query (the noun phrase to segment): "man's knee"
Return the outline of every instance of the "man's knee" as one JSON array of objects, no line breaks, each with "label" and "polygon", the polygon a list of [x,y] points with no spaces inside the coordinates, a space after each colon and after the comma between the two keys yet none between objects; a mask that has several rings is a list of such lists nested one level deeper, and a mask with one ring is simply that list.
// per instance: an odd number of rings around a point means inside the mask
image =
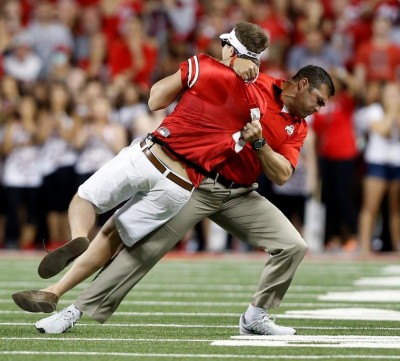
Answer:
[{"label": "man's knee", "polygon": [[299,257],[303,258],[307,252],[308,250],[308,246],[304,239],[300,236],[298,237],[296,237],[293,242],[293,247],[291,247],[292,253],[298,257]]}]

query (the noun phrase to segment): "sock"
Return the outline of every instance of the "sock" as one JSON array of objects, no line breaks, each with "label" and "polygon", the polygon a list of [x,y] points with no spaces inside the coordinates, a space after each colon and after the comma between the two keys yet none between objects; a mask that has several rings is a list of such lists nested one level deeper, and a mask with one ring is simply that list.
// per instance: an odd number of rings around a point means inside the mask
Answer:
[{"label": "sock", "polygon": [[244,317],[247,324],[251,323],[256,320],[261,319],[266,313],[265,309],[264,308],[256,307],[250,304],[246,312],[245,313]]}]

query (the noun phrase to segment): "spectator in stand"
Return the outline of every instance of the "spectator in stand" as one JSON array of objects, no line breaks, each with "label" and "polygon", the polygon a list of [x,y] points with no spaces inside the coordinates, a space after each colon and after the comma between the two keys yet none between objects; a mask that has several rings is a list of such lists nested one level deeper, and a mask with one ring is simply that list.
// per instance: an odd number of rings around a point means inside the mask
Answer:
[{"label": "spectator in stand", "polygon": [[340,249],[354,252],[357,248],[357,211],[355,205],[354,189],[358,151],[357,152],[355,130],[352,117],[355,110],[355,103],[353,97],[354,87],[351,76],[343,70],[341,72],[331,73],[335,84],[336,92],[331,101],[321,112],[312,116],[312,126],[316,135],[321,183],[321,200],[326,206],[325,247],[326,251],[334,251]]},{"label": "spectator in stand", "polygon": [[8,44],[11,44],[11,39],[22,30],[24,25],[23,20],[23,10],[22,5],[20,0],[6,0],[1,2],[0,7],[0,12],[4,21],[4,27],[5,33],[0,32],[0,37],[3,36],[8,38]]},{"label": "spectator in stand", "polygon": [[343,62],[348,69],[353,69],[354,54],[360,44],[369,39],[371,32],[369,21],[365,21],[362,17],[354,2],[350,0],[334,0],[329,2],[333,17],[333,19],[330,33],[332,46],[341,58]]},{"label": "spectator in stand", "polygon": [[399,104],[400,92],[398,83],[389,83],[383,87],[381,94],[382,103],[376,102],[360,110],[356,114],[357,124],[368,132],[368,141],[364,156],[367,168],[363,183],[363,198],[359,221],[359,239],[362,253],[366,254],[370,253],[373,238],[379,212],[384,195],[388,193],[389,222],[392,250],[400,252],[400,134],[400,108]]},{"label": "spectator in stand", "polygon": [[[279,77],[285,78],[284,69],[285,58],[290,42],[290,36],[292,32],[292,25],[288,17],[288,1],[277,1],[267,2],[259,1],[254,4],[254,8],[252,14],[252,22],[253,22],[261,26],[266,32],[271,40],[271,43],[264,59],[262,59],[262,63],[266,63],[265,69],[269,75]],[[270,68],[274,68],[274,73]],[[264,71],[263,67],[260,71]]]},{"label": "spectator in stand", "polygon": [[318,29],[321,31],[323,39],[329,37],[330,25],[330,19],[326,15],[326,8],[324,2],[320,0],[299,0],[291,2],[292,16],[292,21],[294,25],[292,45],[296,46],[304,42],[306,34],[312,29]]},{"label": "spectator in stand", "polygon": [[198,5],[198,0],[162,0],[163,8],[167,16],[167,18],[173,29],[173,33],[183,39],[188,40],[192,34],[195,28],[196,24],[196,13]]},{"label": "spectator in stand", "polygon": [[17,106],[20,99],[20,88],[18,82],[12,76],[4,75],[0,80],[0,92],[1,112],[0,116],[6,119],[17,111]]},{"label": "spectator in stand", "polygon": [[291,48],[288,54],[287,63],[288,73],[294,73],[297,69],[309,64],[317,65],[325,69],[329,72],[335,72],[336,70],[344,67],[342,60],[338,54],[324,38],[324,35],[321,29],[317,28],[310,28],[305,31],[304,38],[304,43],[295,46]]},{"label": "spectator in stand", "polygon": [[122,77],[139,85],[143,90],[148,91],[153,80],[153,74],[155,71],[158,55],[158,45],[155,40],[147,35],[142,20],[136,16],[127,19],[121,28],[121,38],[110,44],[108,64],[110,72],[111,78]]},{"label": "spectator in stand", "polygon": [[88,77],[96,77],[105,78],[105,62],[107,51],[107,45],[106,38],[102,30],[102,16],[99,8],[95,6],[90,6],[82,9],[79,21],[78,33],[75,38],[75,44],[73,58],[77,65],[79,67],[85,70]]},{"label": "spectator in stand", "polygon": [[[128,135],[130,141],[138,137],[135,130],[136,125],[135,124],[138,118],[148,114],[148,106],[144,99],[143,95],[138,86],[132,83],[128,83],[124,88],[119,95],[119,99],[117,99],[117,110],[115,111],[114,118],[116,122],[120,124],[125,128]],[[151,131],[155,129],[153,128]]]},{"label": "spectator in stand", "polygon": [[66,241],[70,238],[67,214],[68,205],[75,191],[75,180],[74,165],[77,159],[77,153],[73,146],[75,124],[73,116],[74,110],[74,106],[71,94],[64,83],[58,82],[50,86],[48,95],[49,99],[49,109],[41,113],[39,124],[39,139],[41,143],[41,160],[42,172],[44,177],[43,188],[43,199],[45,203],[45,211],[48,233],[48,237],[52,247],[59,245]]},{"label": "spectator in stand", "polygon": [[27,27],[27,32],[32,36],[33,42],[33,48],[40,57],[42,59],[43,65],[41,76],[46,77],[50,69],[53,53],[57,50],[61,49],[69,53],[73,47],[73,39],[72,34],[67,27],[56,20],[55,13],[55,9],[53,3],[47,0],[40,0],[36,2],[34,10],[35,16],[33,20]]},{"label": "spectator in stand", "polygon": [[[200,16],[196,31],[195,44],[198,51],[203,52],[210,47],[210,43],[214,43],[219,45],[219,49],[220,51],[220,43],[217,35],[222,33],[231,27],[233,22],[227,14],[229,13],[229,2],[218,0],[220,1],[203,2],[204,13]],[[217,47],[216,48],[215,54],[211,54],[217,58],[221,57]]]},{"label": "spectator in stand", "polygon": [[301,149],[296,170],[288,181],[284,185],[279,186],[272,182],[272,201],[286,216],[300,233],[304,236],[305,207],[307,199],[311,197],[316,192],[318,180],[318,172],[317,157],[315,143],[315,135],[311,127],[309,128],[307,136]]},{"label": "spectator in stand", "polygon": [[73,35],[75,35],[78,24],[79,13],[80,11],[80,7],[76,0],[57,0],[55,5],[56,7],[55,9],[58,22],[68,28]]},{"label": "spectator in stand", "polygon": [[355,60],[354,74],[358,91],[360,94],[364,94],[368,82],[375,81],[393,82],[399,80],[400,60],[400,47],[391,41],[390,35],[392,30],[392,19],[384,13],[378,12],[374,17],[372,24],[372,36],[370,40],[361,44],[356,53]]},{"label": "spectator in stand", "polygon": [[25,32],[21,32],[13,38],[11,51],[4,58],[4,69],[5,73],[13,77],[17,80],[24,83],[32,83],[38,79],[42,66],[42,62],[39,56],[32,51],[32,39],[29,34]]},{"label": "spectator in stand", "polygon": [[39,163],[39,149],[37,143],[37,107],[34,99],[30,96],[23,96],[18,103],[18,112],[12,114],[5,126],[4,132],[4,136],[1,149],[2,154],[5,158],[4,163],[2,182],[5,192],[6,211],[5,248],[11,248],[29,249],[34,247],[34,243],[37,229],[37,209],[39,190],[42,182],[42,178]]},{"label": "spectator in stand", "polygon": [[[127,133],[122,125],[110,122],[112,114],[112,109],[109,100],[105,97],[100,97],[95,99],[90,103],[88,116],[79,122],[74,141],[75,146],[79,151],[79,155],[75,167],[75,171],[77,175],[77,187],[84,182],[107,162],[113,158],[123,148],[127,145]],[[97,220],[97,226],[102,226],[107,219],[112,215],[115,210],[111,210],[100,215]],[[96,228],[93,232],[97,232]]]}]

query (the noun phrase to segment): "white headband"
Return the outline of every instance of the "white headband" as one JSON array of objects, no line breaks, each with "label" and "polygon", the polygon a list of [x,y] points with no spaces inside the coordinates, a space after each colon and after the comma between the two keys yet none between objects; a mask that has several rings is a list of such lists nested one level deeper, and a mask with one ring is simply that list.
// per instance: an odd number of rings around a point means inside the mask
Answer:
[{"label": "white headband", "polygon": [[221,35],[220,34],[220,39],[225,40],[239,52],[239,54],[244,55],[260,60],[261,56],[263,52],[259,53],[259,54],[249,51],[237,38],[235,34],[235,29],[234,29],[229,33],[225,33]]}]

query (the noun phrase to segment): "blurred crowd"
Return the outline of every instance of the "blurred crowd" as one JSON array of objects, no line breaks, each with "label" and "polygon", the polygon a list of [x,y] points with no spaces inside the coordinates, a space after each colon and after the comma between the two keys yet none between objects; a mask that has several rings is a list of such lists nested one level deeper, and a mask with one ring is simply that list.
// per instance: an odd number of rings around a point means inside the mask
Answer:
[{"label": "blurred crowd", "polygon": [[[79,185],[135,138],[154,130],[171,108],[151,113],[147,106],[148,92],[154,82],[176,71],[181,62],[199,51],[220,59],[221,53],[220,34],[229,31],[238,21],[249,21],[261,25],[270,36],[270,46],[262,60],[261,71],[278,78],[288,78],[304,65],[313,64],[323,67],[333,76],[337,93],[321,112],[308,118],[310,131],[301,153],[299,164],[291,180],[280,188],[261,176],[259,191],[274,202],[292,221],[302,234],[318,228],[321,250],[336,252],[400,251],[400,1],[392,0],[2,0],[0,4],[0,177],[0,246],[7,248],[29,249],[56,246],[70,239],[67,215],[69,201]],[[182,241],[181,248],[199,251],[212,248],[212,235],[219,233],[205,221]],[[219,250],[240,248],[240,241],[222,234],[224,240]]]}]

